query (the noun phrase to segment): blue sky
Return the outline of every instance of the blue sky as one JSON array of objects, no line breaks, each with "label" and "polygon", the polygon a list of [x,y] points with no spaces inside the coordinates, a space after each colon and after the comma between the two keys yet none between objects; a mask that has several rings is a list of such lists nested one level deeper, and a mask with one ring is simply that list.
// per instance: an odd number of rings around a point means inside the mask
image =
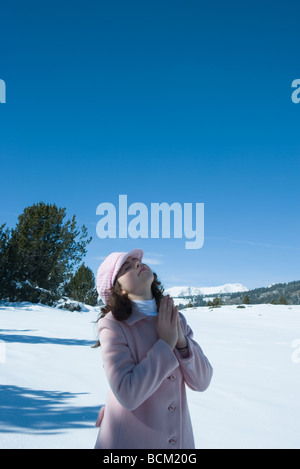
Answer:
[{"label": "blue sky", "polygon": [[[177,285],[212,286],[237,282],[251,288],[299,279],[300,252],[299,235],[300,105],[292,102],[292,80],[300,78],[299,43],[300,4],[296,1],[140,1],[56,1],[11,1],[1,5],[0,76],[6,83],[6,103],[0,103],[0,141],[1,175],[0,222],[13,227],[25,207],[40,201],[66,207],[69,219],[75,213],[79,224],[85,224],[93,239],[84,262],[95,272],[102,259],[112,251],[128,251],[138,246],[145,251],[145,260],[157,273],[165,288]],[[197,250],[185,249],[185,239],[130,239],[98,239],[96,232],[97,221],[96,208],[101,202],[110,202],[118,209],[119,194],[127,194],[129,204],[141,201],[150,209],[151,203],[204,203],[204,246]]]}]

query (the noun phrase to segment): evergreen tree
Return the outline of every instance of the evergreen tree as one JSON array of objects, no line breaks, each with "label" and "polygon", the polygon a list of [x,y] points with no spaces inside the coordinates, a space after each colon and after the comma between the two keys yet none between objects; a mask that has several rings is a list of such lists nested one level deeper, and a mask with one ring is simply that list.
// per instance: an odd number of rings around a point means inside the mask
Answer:
[{"label": "evergreen tree", "polygon": [[10,273],[9,268],[9,252],[8,248],[10,236],[10,231],[7,227],[5,230],[5,224],[0,225],[0,280],[1,278],[0,287],[0,298],[6,298],[9,294]]},{"label": "evergreen tree", "polygon": [[24,209],[24,213],[19,216],[16,228],[12,230],[11,237],[9,243],[12,253],[9,266],[13,276],[13,281],[11,286],[10,301],[19,300],[26,300],[34,302],[44,302],[50,304],[59,297],[61,287],[71,275],[74,268],[82,259],[86,252],[86,247],[92,238],[87,239],[87,230],[84,225],[79,229],[74,215],[71,220],[63,221],[66,215],[66,209],[41,202]]},{"label": "evergreen tree", "polygon": [[288,304],[288,302],[286,298],[282,295],[281,295],[278,300],[277,303],[278,304]]},{"label": "evergreen tree", "polygon": [[250,304],[250,296],[247,294],[246,294],[243,299],[242,303],[245,304]]},{"label": "evergreen tree", "polygon": [[77,271],[71,278],[69,282],[65,286],[65,294],[69,297],[74,300],[94,306],[97,304],[98,293],[95,287],[95,278],[93,273],[91,269],[82,263],[82,264]]},{"label": "evergreen tree", "polygon": [[221,298],[217,297],[216,296],[213,300],[213,305],[214,307],[218,307],[218,306],[222,305],[222,303]]},{"label": "evergreen tree", "polygon": [[206,302],[206,306],[215,307],[220,307],[222,304],[221,298],[217,297],[216,297],[212,300],[214,301],[208,301]]}]

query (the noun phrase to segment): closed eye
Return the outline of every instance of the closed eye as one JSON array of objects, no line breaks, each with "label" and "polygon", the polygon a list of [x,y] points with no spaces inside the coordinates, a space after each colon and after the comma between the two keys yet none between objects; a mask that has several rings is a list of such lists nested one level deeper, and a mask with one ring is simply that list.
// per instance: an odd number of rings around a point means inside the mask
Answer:
[{"label": "closed eye", "polygon": [[[124,263],[127,264],[128,263],[129,264],[124,270],[124,272],[127,272],[132,266],[133,265],[128,262],[130,261],[128,261]],[[137,258],[133,258],[132,261],[138,260],[137,259]]]}]

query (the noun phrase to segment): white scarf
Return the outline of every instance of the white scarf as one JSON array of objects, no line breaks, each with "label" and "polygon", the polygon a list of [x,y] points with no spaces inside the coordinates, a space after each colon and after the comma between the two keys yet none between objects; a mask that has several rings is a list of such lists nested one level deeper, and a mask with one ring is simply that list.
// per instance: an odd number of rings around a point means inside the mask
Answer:
[{"label": "white scarf", "polygon": [[149,316],[156,316],[158,313],[157,309],[156,302],[155,298],[154,298],[150,300],[134,301],[133,299],[133,302],[141,312]]}]

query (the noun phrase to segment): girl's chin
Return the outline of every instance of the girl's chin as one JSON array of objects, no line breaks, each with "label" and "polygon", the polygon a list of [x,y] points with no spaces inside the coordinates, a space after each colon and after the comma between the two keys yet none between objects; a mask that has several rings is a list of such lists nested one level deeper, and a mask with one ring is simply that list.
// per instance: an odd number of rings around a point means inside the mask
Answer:
[{"label": "girl's chin", "polygon": [[153,272],[148,270],[144,270],[140,273],[140,277],[147,274],[153,276]]},{"label": "girl's chin", "polygon": [[140,279],[140,283],[144,284],[145,283],[149,284],[151,285],[154,279],[154,276],[152,271],[145,271],[141,273],[139,279]]}]

